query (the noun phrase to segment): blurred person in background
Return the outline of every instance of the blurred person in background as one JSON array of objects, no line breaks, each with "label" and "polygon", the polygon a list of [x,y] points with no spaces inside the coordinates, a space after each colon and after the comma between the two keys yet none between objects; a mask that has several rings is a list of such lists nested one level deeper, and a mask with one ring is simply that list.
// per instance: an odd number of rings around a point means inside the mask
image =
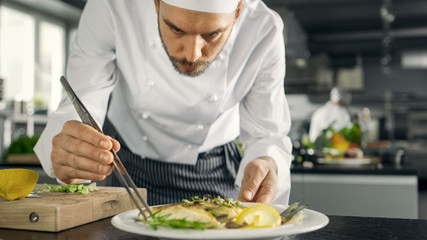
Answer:
[{"label": "blurred person in background", "polygon": [[351,117],[348,110],[348,107],[351,101],[351,95],[343,91],[336,87],[334,87],[330,92],[330,100],[328,101],[321,107],[314,112],[311,119],[309,131],[309,140],[313,143],[325,128],[331,127],[337,131],[351,124]]}]

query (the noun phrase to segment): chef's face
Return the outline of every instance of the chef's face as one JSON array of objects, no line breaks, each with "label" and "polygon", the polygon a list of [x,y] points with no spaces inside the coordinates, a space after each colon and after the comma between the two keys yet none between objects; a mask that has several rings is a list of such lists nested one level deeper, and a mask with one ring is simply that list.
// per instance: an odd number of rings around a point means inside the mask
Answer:
[{"label": "chef's face", "polygon": [[232,28],[240,13],[242,0],[235,12],[218,14],[216,13],[207,13],[194,11],[176,7],[158,0],[154,0],[158,16],[159,32],[165,49],[172,63],[178,72],[188,76],[197,76],[204,72],[204,71],[221,51],[226,41],[230,35]]}]

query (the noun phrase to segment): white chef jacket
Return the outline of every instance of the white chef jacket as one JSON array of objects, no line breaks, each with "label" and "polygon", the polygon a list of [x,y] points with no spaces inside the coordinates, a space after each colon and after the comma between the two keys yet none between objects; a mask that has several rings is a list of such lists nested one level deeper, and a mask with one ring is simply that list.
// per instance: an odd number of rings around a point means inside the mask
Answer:
[{"label": "white chef jacket", "polygon": [[[278,15],[258,0],[247,0],[227,42],[221,52],[204,73],[196,77],[188,77],[176,72],[163,47],[158,30],[157,16],[153,1],[135,0],[89,0],[82,14],[76,38],[72,46],[68,62],[67,77],[73,89],[99,124],[103,124],[106,114],[131,150],[142,157],[146,157],[172,163],[195,164],[199,153],[233,140],[240,135],[245,151],[235,183],[240,186],[245,166],[250,161],[262,155],[271,156],[278,164],[278,193],[273,202],[288,204],[290,185],[291,143],[287,135],[291,124],[288,106],[284,93],[285,59],[283,35],[283,23]],[[54,177],[50,156],[52,146],[51,141],[54,135],[58,134],[66,121],[79,118],[65,93],[57,111],[50,116],[46,127],[35,149],[45,171],[49,176]],[[108,99],[112,92],[112,98],[107,112]]]}]

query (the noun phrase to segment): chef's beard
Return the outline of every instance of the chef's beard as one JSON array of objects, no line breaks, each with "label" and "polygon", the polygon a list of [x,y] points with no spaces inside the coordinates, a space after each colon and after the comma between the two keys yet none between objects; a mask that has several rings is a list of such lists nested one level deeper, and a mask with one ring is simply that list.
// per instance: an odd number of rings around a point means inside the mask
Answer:
[{"label": "chef's beard", "polygon": [[[194,62],[190,62],[185,59],[180,59],[169,54],[164,44],[163,45],[171,61],[173,66],[174,66],[175,70],[182,74],[186,76],[195,77],[199,76],[200,75],[208,68],[211,63],[211,61],[200,61],[198,60]],[[190,67],[201,67],[200,70],[194,72],[186,71],[181,71],[178,66],[178,65],[182,65]]]},{"label": "chef's beard", "polygon": [[[204,61],[198,60],[194,62],[190,62],[185,59],[185,58],[181,59],[177,57],[173,56],[169,53],[165,44],[161,33],[160,28],[159,17],[158,20],[158,30],[162,44],[162,45],[170,60],[176,71],[185,76],[194,77],[196,77],[200,75],[209,67],[212,62],[213,61]],[[200,70],[193,72],[185,71],[181,71],[178,66],[179,64],[182,65],[192,67],[197,67],[201,66]],[[217,59],[216,58],[222,50],[222,48],[215,57],[214,59]]]},{"label": "chef's beard", "polygon": [[[185,58],[181,59],[177,57],[173,56],[169,53],[163,40],[163,38],[161,34],[159,29],[160,38],[161,38],[162,45],[176,71],[183,75],[191,77],[196,77],[202,74],[210,65],[212,61],[204,61],[198,60],[194,62],[190,62],[185,59]],[[178,66],[178,65],[182,65],[190,67],[202,67],[197,71],[193,72],[187,71],[182,71]]]}]

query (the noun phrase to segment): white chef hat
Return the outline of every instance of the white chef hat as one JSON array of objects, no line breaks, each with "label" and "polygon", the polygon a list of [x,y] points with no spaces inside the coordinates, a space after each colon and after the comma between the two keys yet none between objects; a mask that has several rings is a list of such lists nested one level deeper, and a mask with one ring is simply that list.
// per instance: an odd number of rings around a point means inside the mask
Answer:
[{"label": "white chef hat", "polygon": [[350,93],[344,90],[337,87],[333,87],[330,93],[330,99],[331,101],[336,103],[340,102],[345,104],[348,105],[350,104],[352,98]]},{"label": "white chef hat", "polygon": [[161,0],[164,2],[170,5],[176,6],[177,7],[196,11],[214,13],[229,13],[235,11],[240,0]]},{"label": "white chef hat", "polygon": [[337,102],[341,100],[342,98],[342,93],[340,89],[336,87],[335,87],[331,89],[330,94],[330,100],[333,102]]}]

